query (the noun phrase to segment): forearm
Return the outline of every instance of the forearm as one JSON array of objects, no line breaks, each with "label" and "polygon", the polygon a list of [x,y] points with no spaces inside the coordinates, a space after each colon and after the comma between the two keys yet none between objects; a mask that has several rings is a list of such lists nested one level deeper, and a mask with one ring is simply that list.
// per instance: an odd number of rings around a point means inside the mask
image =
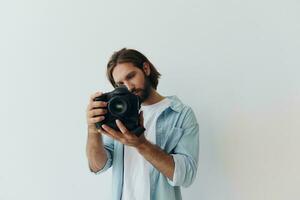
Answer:
[{"label": "forearm", "polygon": [[86,147],[86,151],[89,164],[90,167],[93,172],[96,172],[103,168],[107,160],[107,157],[102,140],[102,138],[101,134],[89,130],[88,133],[87,143]]},{"label": "forearm", "polygon": [[160,148],[158,146],[151,143],[147,140],[145,140],[142,144],[137,147],[138,152],[148,161],[159,171],[171,180],[173,180],[173,176],[175,167],[175,164],[172,156],[166,153]]}]

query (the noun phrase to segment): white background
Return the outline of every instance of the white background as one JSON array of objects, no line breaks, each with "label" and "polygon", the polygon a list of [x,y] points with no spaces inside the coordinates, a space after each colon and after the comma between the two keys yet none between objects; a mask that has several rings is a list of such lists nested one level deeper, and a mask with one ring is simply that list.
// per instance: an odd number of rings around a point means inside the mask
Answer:
[{"label": "white background", "polygon": [[200,126],[200,159],[197,179],[191,187],[182,190],[184,199],[217,200],[295,200],[300,198],[300,158],[299,154],[300,112],[300,38],[300,3],[296,0],[279,1],[275,0],[229,1],[220,0],[204,1],[112,1],[30,0],[26,1],[12,0],[0,2],[0,95],[0,200],[69,200],[96,199],[107,200],[111,198],[111,170],[97,177],[89,172],[85,153],[86,135],[85,111],[90,94],[98,90],[107,91],[112,89],[105,77],[105,68],[109,57],[114,51],[125,47],[138,49],[148,57],[162,74],[158,90],[163,95],[176,95],[193,108],[196,113]]}]

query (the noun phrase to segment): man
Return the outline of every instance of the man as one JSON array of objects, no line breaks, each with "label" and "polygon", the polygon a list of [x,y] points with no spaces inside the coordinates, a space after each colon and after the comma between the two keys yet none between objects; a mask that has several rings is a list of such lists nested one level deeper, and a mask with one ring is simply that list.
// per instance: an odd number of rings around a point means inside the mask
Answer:
[{"label": "man", "polygon": [[[176,200],[181,198],[180,186],[186,187],[192,184],[196,176],[198,162],[199,142],[199,128],[194,114],[191,108],[185,105],[175,96],[170,96],[164,97],[156,91],[160,74],[146,57],[141,53],[133,49],[129,49],[123,48],[112,55],[107,66],[107,76],[109,80],[114,87],[124,85],[133,93],[140,96],[142,102],[141,109],[140,122],[146,129],[144,133],[139,137],[127,130],[126,125],[117,119],[116,123],[120,131],[115,130],[104,124],[101,129],[97,130],[94,124],[103,120],[107,104],[106,102],[94,102],[93,99],[101,94],[99,91],[91,96],[87,111],[88,134],[87,145],[87,154],[90,170],[97,174],[102,172],[113,166],[113,200]],[[105,107],[100,110],[99,107]]]}]

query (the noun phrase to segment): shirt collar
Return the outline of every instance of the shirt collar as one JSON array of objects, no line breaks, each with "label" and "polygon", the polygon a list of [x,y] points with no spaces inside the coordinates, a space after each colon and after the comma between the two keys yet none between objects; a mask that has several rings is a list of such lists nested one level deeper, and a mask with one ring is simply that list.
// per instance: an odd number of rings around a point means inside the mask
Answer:
[{"label": "shirt collar", "polygon": [[184,105],[183,104],[179,99],[178,97],[174,95],[175,96],[166,96],[166,99],[167,97],[170,101],[170,108],[175,111],[178,112],[179,112],[183,109]]}]

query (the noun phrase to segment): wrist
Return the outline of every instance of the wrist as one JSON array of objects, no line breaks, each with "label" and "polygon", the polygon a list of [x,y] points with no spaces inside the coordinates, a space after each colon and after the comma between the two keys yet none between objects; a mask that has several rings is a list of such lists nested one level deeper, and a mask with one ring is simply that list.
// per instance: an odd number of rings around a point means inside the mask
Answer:
[{"label": "wrist", "polygon": [[140,154],[141,153],[144,152],[146,149],[147,151],[147,149],[149,146],[150,142],[148,140],[144,139],[137,147],[136,145],[136,148]]},{"label": "wrist", "polygon": [[89,134],[93,134],[98,135],[96,134],[100,135],[97,128],[96,129],[95,125],[88,125],[87,129]]},{"label": "wrist", "polygon": [[89,140],[96,141],[100,141],[98,140],[102,138],[102,134],[100,133],[96,130],[92,129],[88,129],[88,132],[87,136]]}]

